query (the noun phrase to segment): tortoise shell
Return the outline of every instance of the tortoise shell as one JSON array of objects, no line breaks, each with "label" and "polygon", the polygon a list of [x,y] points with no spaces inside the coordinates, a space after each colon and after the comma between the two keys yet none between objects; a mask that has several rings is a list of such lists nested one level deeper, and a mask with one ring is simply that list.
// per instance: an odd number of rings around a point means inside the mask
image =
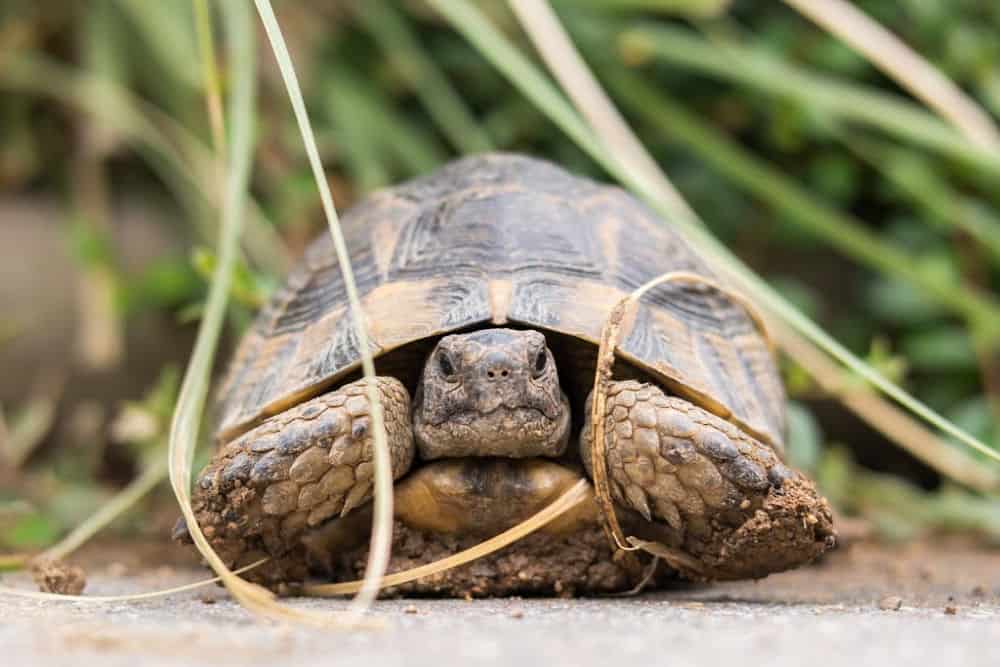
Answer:
[{"label": "tortoise shell", "polygon": [[[375,356],[457,330],[496,325],[532,328],[587,342],[582,347],[595,359],[601,331],[614,305],[632,290],[665,271],[685,271],[716,278],[706,264],[670,227],[623,190],[578,177],[544,161],[508,154],[487,154],[460,159],[427,176],[376,193],[345,214],[342,222]],[[782,452],[784,390],[767,343],[744,307],[721,291],[701,284],[666,283],[647,294],[622,327],[618,356],[671,391],[722,417]],[[327,390],[361,365],[340,270],[329,234],[317,239],[241,341],[224,386],[219,438],[227,441],[268,417]],[[574,381],[590,383],[594,376],[576,375]],[[418,366],[423,359],[410,355],[407,363]]]}]

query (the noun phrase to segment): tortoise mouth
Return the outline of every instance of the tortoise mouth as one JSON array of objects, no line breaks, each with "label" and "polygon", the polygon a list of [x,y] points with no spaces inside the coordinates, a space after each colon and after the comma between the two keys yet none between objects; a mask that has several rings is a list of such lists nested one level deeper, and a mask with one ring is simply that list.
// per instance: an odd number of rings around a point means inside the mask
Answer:
[{"label": "tortoise mouth", "polygon": [[466,410],[454,413],[441,423],[433,423],[425,420],[421,410],[415,410],[413,420],[414,436],[420,456],[424,461],[462,457],[501,457],[519,459],[539,456],[558,457],[565,451],[570,435],[570,412],[567,399],[563,395],[561,408],[556,418],[551,418],[538,408],[529,406],[508,407],[500,406],[488,412]]},{"label": "tortoise mouth", "polygon": [[556,421],[547,415],[539,408],[527,405],[510,406],[501,404],[489,410],[483,411],[468,409],[460,410],[444,415],[436,421],[429,420],[425,422],[428,426],[439,427],[444,424],[452,422],[466,426],[473,425],[480,420],[490,420],[498,418],[512,418],[536,421]]}]

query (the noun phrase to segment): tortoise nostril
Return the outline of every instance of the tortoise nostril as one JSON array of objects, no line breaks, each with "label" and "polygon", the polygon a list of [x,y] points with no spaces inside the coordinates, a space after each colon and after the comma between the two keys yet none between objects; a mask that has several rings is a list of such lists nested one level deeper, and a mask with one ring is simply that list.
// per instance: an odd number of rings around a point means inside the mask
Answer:
[{"label": "tortoise nostril", "polygon": [[485,372],[488,379],[492,380],[508,378],[510,375],[510,370],[505,368],[499,369],[489,369]]},{"label": "tortoise nostril", "polygon": [[486,379],[490,381],[496,381],[505,380],[513,376],[513,372],[515,369],[514,362],[505,354],[499,351],[491,351],[483,358],[481,367]]}]

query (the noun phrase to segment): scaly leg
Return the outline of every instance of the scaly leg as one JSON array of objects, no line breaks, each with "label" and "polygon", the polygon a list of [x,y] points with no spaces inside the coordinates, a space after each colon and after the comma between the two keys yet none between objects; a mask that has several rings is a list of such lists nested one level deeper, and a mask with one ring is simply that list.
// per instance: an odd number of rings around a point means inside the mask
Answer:
[{"label": "scaly leg", "polygon": [[[343,516],[371,498],[374,471],[370,408],[363,379],[315,398],[271,418],[219,450],[199,477],[191,497],[196,518],[213,547],[230,567],[239,567],[269,555],[272,561],[246,574],[248,578],[272,585],[305,579],[309,569],[301,537],[332,517]],[[395,480],[408,471],[414,456],[409,394],[400,382],[392,377],[377,377]]]},{"label": "scaly leg", "polygon": [[[758,578],[809,562],[835,544],[830,508],[807,478],[785,466],[770,447],[743,433],[737,427],[681,398],[667,396],[658,386],[632,381],[612,382],[607,401],[605,423],[606,455],[610,488],[614,502],[636,511],[653,524],[657,540],[694,558],[699,566],[697,570],[674,564],[687,577],[700,580]],[[581,436],[581,451],[587,471],[591,472],[591,397],[587,402],[587,420]]]}]

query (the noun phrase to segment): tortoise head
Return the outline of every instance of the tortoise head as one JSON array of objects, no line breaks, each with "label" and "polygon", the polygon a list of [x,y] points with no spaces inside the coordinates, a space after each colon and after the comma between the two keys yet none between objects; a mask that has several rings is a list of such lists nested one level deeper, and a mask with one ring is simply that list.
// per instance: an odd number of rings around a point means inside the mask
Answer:
[{"label": "tortoise head", "polygon": [[544,336],[538,332],[507,329],[486,329],[442,338],[426,361],[415,401],[414,431],[421,456],[425,459],[467,456],[502,456],[506,457],[557,456],[563,452],[569,438],[570,414],[568,402],[560,387],[556,366]]}]

